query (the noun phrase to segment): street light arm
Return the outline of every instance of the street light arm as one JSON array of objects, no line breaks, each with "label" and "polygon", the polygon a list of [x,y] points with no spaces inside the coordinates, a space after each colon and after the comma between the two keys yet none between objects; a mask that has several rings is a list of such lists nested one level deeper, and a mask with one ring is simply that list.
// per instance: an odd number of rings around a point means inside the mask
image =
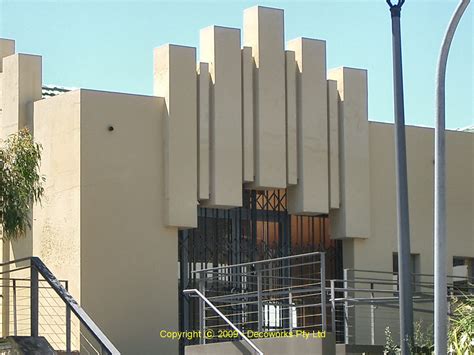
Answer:
[{"label": "street light arm", "polygon": [[439,58],[438,62],[437,73],[437,81],[436,85],[437,89],[437,94],[440,87],[439,83],[443,83],[445,79],[446,74],[446,70],[448,55],[453,38],[456,30],[461,18],[470,2],[470,0],[461,0],[456,9],[451,19],[444,37]]},{"label": "street light arm", "polygon": [[393,7],[400,8],[401,8],[405,2],[405,0],[399,0],[397,4],[393,4],[391,0],[386,0],[386,1],[390,8],[395,8]]},{"label": "street light arm", "polygon": [[446,176],[445,131],[445,88],[447,61],[450,48],[455,32],[461,18],[470,2],[470,0],[461,0],[456,9],[451,19],[444,37],[439,57],[436,78],[436,99],[435,149],[434,200],[434,342],[436,355],[443,355],[447,353],[447,312],[448,306],[446,296],[447,283],[446,270]]}]

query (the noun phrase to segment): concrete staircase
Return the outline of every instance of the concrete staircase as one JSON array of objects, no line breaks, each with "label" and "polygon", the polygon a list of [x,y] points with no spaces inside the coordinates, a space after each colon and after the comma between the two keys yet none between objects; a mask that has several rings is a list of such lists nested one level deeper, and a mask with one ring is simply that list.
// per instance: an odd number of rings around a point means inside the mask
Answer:
[{"label": "concrete staircase", "polygon": [[11,337],[1,338],[0,341],[0,355],[57,355],[57,352],[53,349],[49,343],[45,338],[41,336],[37,337],[23,336],[9,336]]}]

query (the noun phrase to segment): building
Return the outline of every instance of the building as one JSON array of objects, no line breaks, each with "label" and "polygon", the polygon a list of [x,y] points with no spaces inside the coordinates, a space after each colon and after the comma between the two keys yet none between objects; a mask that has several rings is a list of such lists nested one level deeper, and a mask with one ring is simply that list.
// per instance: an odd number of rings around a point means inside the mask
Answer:
[{"label": "building", "polygon": [[[33,209],[33,231],[4,250],[3,261],[34,255],[40,257],[58,277],[69,281],[69,291],[124,354],[178,354],[178,341],[159,337],[162,330],[177,331],[184,322],[181,290],[187,287],[193,271],[212,266],[243,263],[313,251],[327,252],[327,278],[342,278],[343,268],[395,272],[394,255],[397,251],[394,134],[392,124],[368,122],[367,70],[343,67],[329,70],[326,66],[326,44],[323,40],[299,38],[284,43],[284,10],[256,6],[244,11],[243,42],[240,29],[212,26],[200,32],[200,58],[196,58],[196,48],[168,44],[154,50],[154,97],[81,89],[43,94],[41,56],[15,53],[15,41],[0,39],[0,133],[2,138],[27,125],[43,148],[42,171],[46,178],[44,202]],[[474,242],[474,136],[473,132],[447,131],[447,189],[448,275],[473,276]],[[408,173],[413,271],[422,274],[433,273],[433,129],[407,126]],[[367,343],[369,328],[363,327],[365,310],[356,310],[354,318],[359,325],[350,329],[354,343]],[[383,326],[375,329],[376,343],[383,342]]]}]

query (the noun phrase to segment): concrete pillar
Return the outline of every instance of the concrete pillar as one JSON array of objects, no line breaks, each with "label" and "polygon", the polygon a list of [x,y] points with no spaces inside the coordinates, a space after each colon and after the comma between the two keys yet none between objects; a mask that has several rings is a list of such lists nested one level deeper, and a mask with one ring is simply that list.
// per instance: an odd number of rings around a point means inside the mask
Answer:
[{"label": "concrete pillar", "polygon": [[21,128],[26,127],[33,131],[33,102],[42,99],[42,59],[40,56],[24,54],[16,54],[3,58],[2,89],[2,111],[1,136],[4,138],[11,134],[16,132]]},{"label": "concrete pillar", "polygon": [[165,200],[167,207],[165,211],[166,225],[187,228],[197,227],[197,92],[196,65],[196,48],[174,45],[166,45],[155,49],[154,54],[154,95],[164,97],[166,105],[163,119],[164,157],[164,172]]},{"label": "concrete pillar", "polygon": [[286,149],[287,171],[287,185],[291,186],[297,184],[297,180],[298,176],[297,171],[297,118],[296,95],[297,69],[295,57],[295,52],[291,51],[286,51],[286,128]]},{"label": "concrete pillar", "polygon": [[330,79],[337,81],[337,89],[340,97],[339,110],[339,142],[340,164],[340,208],[331,212],[330,217],[332,238],[368,238],[370,234],[370,186],[369,153],[367,82],[367,71],[362,69],[342,68],[330,70],[328,75]]},{"label": "concrete pillar", "polygon": [[329,212],[328,173],[327,88],[326,75],[326,46],[325,41],[304,38],[300,38],[288,42],[288,48],[294,52],[298,69],[297,76],[297,140],[298,162],[298,185],[288,187],[288,208],[290,213],[299,214],[323,214]]},{"label": "concrete pillar", "polygon": [[14,54],[15,52],[15,41],[7,39],[0,38],[0,119],[1,121],[3,104],[2,97],[2,93],[3,87],[2,89],[3,71],[3,58]]},{"label": "concrete pillar", "polygon": [[197,86],[198,90],[198,163],[198,200],[205,200],[209,199],[209,191],[210,187],[209,176],[210,145],[209,138],[210,129],[209,125],[210,107],[210,82],[209,67],[208,63],[199,62],[197,67],[198,73],[198,82]]},{"label": "concrete pillar", "polygon": [[[0,40],[0,60],[2,64],[0,96],[0,138],[5,139],[10,135],[16,133],[20,129],[26,127],[33,133],[33,105],[34,101],[40,100],[42,95],[42,66],[41,57],[37,56],[22,54],[14,54],[15,49],[15,45],[14,41],[8,40]],[[7,261],[32,255],[32,230],[27,230],[25,237],[11,242],[3,243],[2,254],[3,261]],[[3,337],[9,335],[9,320],[8,311],[10,307],[10,294],[8,286],[9,282],[5,280],[2,284],[3,303],[2,310],[4,316],[2,330]],[[7,272],[11,266],[5,266],[2,271]],[[18,277],[23,276],[19,273]]]},{"label": "concrete pillar", "polygon": [[8,39],[0,38],[0,73],[3,72],[3,66],[2,59],[15,53],[15,41],[13,40]]},{"label": "concrete pillar", "polygon": [[339,118],[338,114],[339,96],[337,89],[337,82],[333,80],[328,80],[327,84],[328,94],[328,127],[329,149],[329,192],[330,208],[333,209],[339,208],[340,204],[340,196],[339,189],[340,189],[339,178]]},{"label": "concrete pillar", "polygon": [[244,47],[242,50],[242,135],[243,157],[243,183],[253,182],[255,174],[254,165],[254,101],[253,94],[254,88],[253,84],[254,64],[251,47]]},{"label": "concrete pillar", "polygon": [[211,93],[210,138],[210,199],[205,204],[209,206],[234,207],[242,205],[242,137],[241,62],[240,33],[239,29],[212,26],[201,30],[200,35],[200,51],[201,61],[209,63],[210,74],[212,83]]},{"label": "concrete pillar", "polygon": [[255,6],[244,11],[243,36],[244,45],[252,48],[252,52],[255,62],[254,84],[255,142],[255,181],[251,186],[255,188],[286,188],[285,101],[285,63],[284,40],[284,10]]}]

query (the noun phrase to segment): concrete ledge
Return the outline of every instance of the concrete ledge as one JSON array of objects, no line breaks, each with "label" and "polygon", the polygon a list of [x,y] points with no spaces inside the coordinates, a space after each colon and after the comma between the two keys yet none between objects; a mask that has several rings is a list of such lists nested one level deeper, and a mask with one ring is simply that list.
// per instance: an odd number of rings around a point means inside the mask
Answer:
[{"label": "concrete ledge", "polygon": [[20,336],[11,336],[4,338],[0,339],[0,354],[19,355],[36,354],[53,355],[57,354],[45,338],[41,336],[40,337]]},{"label": "concrete ledge", "polygon": [[384,353],[384,345],[367,345],[347,344],[336,344],[336,355],[359,355],[363,354],[368,355],[378,355]]},{"label": "concrete ledge", "polygon": [[[336,354],[335,340],[332,334],[327,333],[325,338],[314,338],[310,337],[306,339],[299,337],[272,338],[266,339],[257,339],[253,340],[254,344],[265,354],[280,355],[299,355],[303,354],[308,355],[331,355]],[[186,355],[254,355],[247,344],[240,341],[226,342],[188,346],[184,349]]]}]

